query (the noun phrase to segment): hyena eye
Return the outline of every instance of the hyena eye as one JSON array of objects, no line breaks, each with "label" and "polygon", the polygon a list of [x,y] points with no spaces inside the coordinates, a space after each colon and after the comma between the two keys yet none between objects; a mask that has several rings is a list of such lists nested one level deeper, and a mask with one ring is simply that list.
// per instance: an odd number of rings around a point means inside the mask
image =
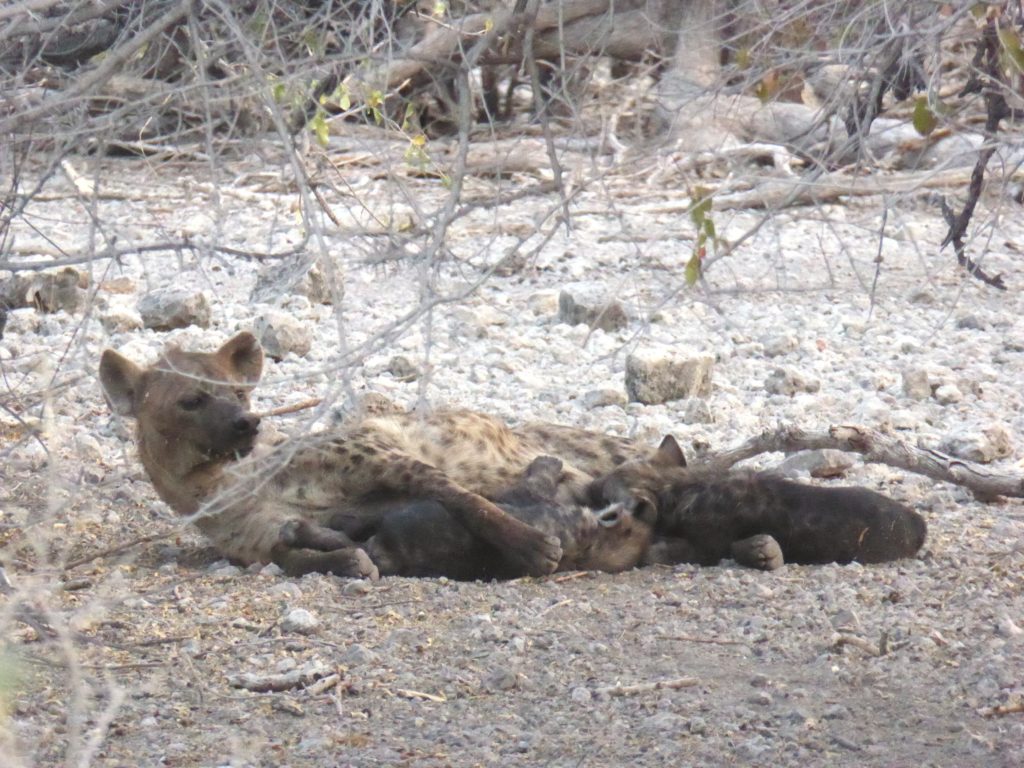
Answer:
[{"label": "hyena eye", "polygon": [[236,389],[234,392],[235,397],[241,402],[247,401],[249,393],[248,389]]},{"label": "hyena eye", "polygon": [[178,400],[177,405],[182,409],[186,411],[194,411],[200,409],[206,402],[209,396],[205,393],[200,392],[182,398]]}]

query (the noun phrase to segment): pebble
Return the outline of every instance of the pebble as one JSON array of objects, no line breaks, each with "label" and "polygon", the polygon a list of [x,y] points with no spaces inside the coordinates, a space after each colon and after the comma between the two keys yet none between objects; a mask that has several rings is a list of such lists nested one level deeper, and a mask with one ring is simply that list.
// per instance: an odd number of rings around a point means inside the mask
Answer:
[{"label": "pebble", "polygon": [[169,287],[152,291],[143,296],[138,303],[138,310],[145,328],[164,331],[193,326],[205,328],[210,325],[212,314],[210,304],[204,293],[191,291],[183,288]]},{"label": "pebble", "polygon": [[629,318],[623,305],[615,298],[611,296],[604,285],[592,283],[571,283],[563,287],[558,297],[559,313],[559,321],[571,325],[584,324],[592,328],[599,328],[606,331],[613,331],[627,327],[629,323]]},{"label": "pebble", "polygon": [[312,346],[313,337],[310,324],[302,321],[290,313],[281,310],[267,309],[256,317],[253,323],[253,332],[260,341],[266,355],[275,360],[280,360],[290,354],[303,357],[308,354]]},{"label": "pebble", "polygon": [[790,367],[779,367],[774,370],[765,381],[764,387],[767,392],[790,397],[798,393],[817,393],[821,388],[821,382],[815,377]]},{"label": "pebble", "polygon": [[312,612],[304,608],[291,609],[280,621],[280,626],[283,631],[288,632],[295,632],[301,634],[307,634],[312,632],[319,627],[320,621],[318,617]]}]

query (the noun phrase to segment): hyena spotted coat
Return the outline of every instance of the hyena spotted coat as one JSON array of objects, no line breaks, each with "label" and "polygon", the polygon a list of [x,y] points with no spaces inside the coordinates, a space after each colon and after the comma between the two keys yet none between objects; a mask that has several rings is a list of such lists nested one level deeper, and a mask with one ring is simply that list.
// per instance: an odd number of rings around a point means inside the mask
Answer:
[{"label": "hyena spotted coat", "polygon": [[515,430],[486,415],[464,411],[437,413],[424,418],[403,414],[365,418],[348,429],[269,446],[259,440],[260,418],[249,411],[249,395],[262,373],[263,353],[254,335],[240,332],[212,354],[170,348],[153,366],[143,368],[111,349],[102,353],[100,380],[114,411],[136,419],[139,456],[160,497],[181,515],[189,515],[223,555],[243,563],[276,562],[289,573],[330,572],[340,575],[373,575],[377,568],[352,539],[366,523],[366,501],[383,496],[423,499],[440,503],[451,518],[484,543],[499,549],[519,573],[535,575],[553,572],[562,560],[561,541],[506,512],[490,500],[516,484],[536,457],[547,454],[563,460],[557,502],[570,504],[592,478],[641,455],[626,440],[553,425],[531,425]]}]

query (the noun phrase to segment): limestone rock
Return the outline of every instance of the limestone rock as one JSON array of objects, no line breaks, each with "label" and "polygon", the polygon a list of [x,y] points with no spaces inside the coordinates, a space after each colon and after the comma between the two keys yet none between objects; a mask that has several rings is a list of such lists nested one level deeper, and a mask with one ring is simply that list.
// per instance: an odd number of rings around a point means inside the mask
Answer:
[{"label": "limestone rock", "polygon": [[298,295],[306,297],[315,304],[331,304],[333,299],[323,271],[318,265],[307,266],[306,261],[289,263],[279,262],[267,264],[258,273],[255,286],[250,295],[250,301],[256,303],[272,303],[288,295]]},{"label": "limestone rock", "polygon": [[83,306],[87,294],[83,288],[87,283],[87,277],[71,267],[67,267],[58,271],[16,276],[0,284],[0,304],[10,308],[35,307],[39,312],[52,313],[62,310],[72,314]]},{"label": "limestone rock", "polygon": [[139,299],[138,308],[144,327],[156,330],[169,330],[191,326],[209,327],[211,319],[211,309],[205,294],[182,288],[169,287],[152,291]]},{"label": "limestone rock", "polygon": [[765,389],[770,393],[791,396],[801,392],[808,393],[814,393],[820,391],[820,381],[814,377],[803,373],[795,369],[787,367],[781,367],[775,369],[765,382]]},{"label": "limestone rock", "polygon": [[630,401],[648,404],[658,404],[687,398],[708,396],[711,392],[714,359],[710,356],[683,358],[669,351],[653,350],[636,351],[627,357],[625,377],[626,389]]},{"label": "limestone rock", "polygon": [[965,460],[981,463],[987,463],[1011,456],[1013,452],[1013,440],[1007,427],[1002,424],[994,423],[985,427],[969,426],[950,433],[940,440],[939,450]]},{"label": "limestone rock", "polygon": [[559,320],[570,325],[584,324],[607,331],[618,330],[627,326],[629,318],[623,306],[618,300],[608,296],[606,289],[601,284],[583,283],[572,283],[563,287],[559,295]]},{"label": "limestone rock", "polygon": [[260,341],[266,354],[276,360],[280,360],[290,353],[304,357],[310,351],[312,344],[312,332],[308,324],[303,323],[289,313],[279,310],[267,310],[257,317],[253,325],[254,333]]},{"label": "limestone rock", "polygon": [[619,389],[609,388],[594,389],[587,392],[581,398],[583,406],[588,409],[611,406],[624,406],[626,403],[626,397]]}]

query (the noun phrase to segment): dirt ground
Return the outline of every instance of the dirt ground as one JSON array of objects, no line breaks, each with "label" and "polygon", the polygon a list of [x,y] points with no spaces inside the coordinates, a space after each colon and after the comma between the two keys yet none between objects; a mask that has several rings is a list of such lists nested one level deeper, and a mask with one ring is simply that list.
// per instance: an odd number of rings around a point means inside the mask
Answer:
[{"label": "dirt ground", "polygon": [[[865,424],[935,448],[953,436],[977,442],[998,427],[1012,445],[992,471],[1022,471],[1024,351],[1020,207],[987,197],[970,248],[989,247],[985,268],[1005,274],[1011,290],[1002,294],[963,277],[949,252],[937,249],[944,230],[938,211],[913,195],[891,200],[883,238],[881,199],[794,209],[771,215],[745,246],[710,269],[707,284],[688,289],[683,275],[695,232],[685,212],[689,180],[660,157],[606,170],[600,158],[564,151],[578,193],[569,201],[572,229],[556,222],[563,203],[552,192],[471,211],[451,224],[440,259],[427,263],[414,253],[430,239],[402,236],[447,193],[443,180],[363,168],[355,147],[333,147],[346,191],[326,195],[338,221],[327,225],[326,243],[344,282],[344,301],[331,307],[293,296],[260,304],[249,297],[265,252],[281,251],[302,238],[295,190],[282,169],[252,157],[224,167],[211,179],[208,166],[104,160],[96,217],[89,218],[65,177],[50,179],[17,232],[21,258],[100,251],[116,235],[119,248],[187,237],[236,249],[132,253],[82,264],[96,287],[83,311],[46,315],[15,309],[0,345],[0,553],[14,587],[1,595],[0,740],[10,766],[729,766],[1015,766],[1024,764],[1024,713],[992,714],[1024,696],[1024,504],[1018,499],[982,503],[960,488],[857,461],[843,481],[879,489],[921,510],[929,524],[929,541],[916,559],[878,566],[789,566],[770,574],[736,567],[655,567],[617,575],[573,573],[504,583],[388,578],[372,583],[322,576],[288,579],[271,567],[243,570],[223,561],[157,500],[135,459],[130,425],[110,417],[94,374],[99,352],[109,346],[148,360],[168,341],[211,348],[271,305],[283,308],[313,333],[313,350],[270,362],[256,407],[267,409],[319,396],[330,405],[277,419],[285,432],[329,427],[361,393],[379,391],[403,405],[461,405],[515,420],[551,420],[655,441],[671,430],[689,450],[730,446],[774,424]],[[714,391],[703,405],[626,403],[624,355],[648,345],[715,357]],[[133,327],[138,297],[170,283],[206,292],[212,307],[211,326],[165,333]],[[620,330],[598,331],[558,322],[558,291],[583,281],[621,299],[630,319]],[[538,181],[469,178],[465,199],[479,202]],[[731,239],[761,220],[757,211],[715,212],[717,231]],[[783,395],[765,383],[779,367],[816,383]],[[907,371],[925,371],[934,393],[917,400],[903,387]],[[419,376],[398,375],[397,355],[405,356]]]}]

